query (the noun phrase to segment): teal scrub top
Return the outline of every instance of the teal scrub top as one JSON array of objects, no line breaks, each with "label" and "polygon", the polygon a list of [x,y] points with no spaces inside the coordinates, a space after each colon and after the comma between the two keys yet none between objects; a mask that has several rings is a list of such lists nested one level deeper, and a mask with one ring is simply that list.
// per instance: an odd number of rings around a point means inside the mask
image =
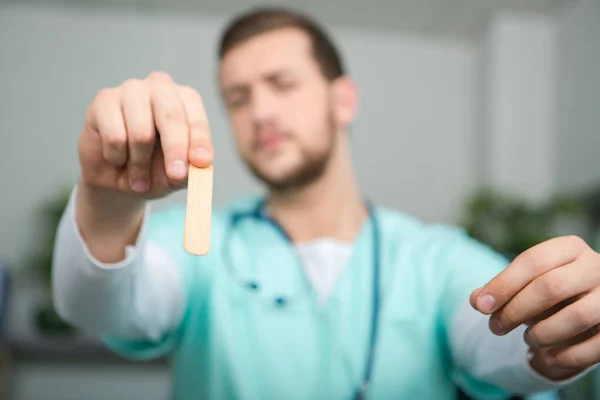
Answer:
[{"label": "teal scrub top", "polygon": [[[414,218],[383,206],[373,207],[380,231],[379,249],[374,248],[372,219],[365,223],[355,241],[352,254],[330,297],[321,305],[304,274],[292,243],[271,223],[261,218],[242,218],[233,231],[227,227],[232,216],[252,211],[262,199],[257,197],[238,201],[213,213],[210,254],[201,257],[189,255],[183,248],[185,204],[176,205],[151,212],[147,217],[144,234],[147,239],[162,246],[175,259],[183,277],[187,298],[185,313],[180,325],[157,342],[104,337],[104,342],[117,353],[134,360],[146,360],[163,356],[169,356],[172,374],[172,398],[178,400],[207,399],[291,400],[322,399],[352,399],[361,383],[369,346],[372,306],[373,251],[380,251],[380,322],[370,387],[367,395],[368,399],[455,399],[457,384],[472,397],[502,400],[510,396],[499,388],[471,378],[469,372],[453,366],[448,337],[453,317],[459,306],[468,299],[471,292],[487,282],[508,264],[506,259],[468,237],[463,231],[449,226],[425,224]],[[237,278],[259,282],[260,290],[254,291],[244,287]],[[226,242],[234,275],[227,266],[224,246]],[[272,300],[279,295],[289,300],[282,307]]]}]

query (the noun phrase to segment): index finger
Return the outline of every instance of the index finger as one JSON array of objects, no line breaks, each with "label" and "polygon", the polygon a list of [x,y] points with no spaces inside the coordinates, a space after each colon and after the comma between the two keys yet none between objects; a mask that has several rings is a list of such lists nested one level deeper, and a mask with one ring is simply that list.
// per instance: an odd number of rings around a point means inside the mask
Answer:
[{"label": "index finger", "polygon": [[176,89],[176,86],[169,76],[162,74],[153,74],[150,76],[151,88],[152,107],[155,123],[157,128],[164,157],[167,177],[171,180],[176,181],[182,181],[187,177],[188,161],[189,133],[189,128],[185,109]]},{"label": "index finger", "polygon": [[212,164],[214,156],[214,152],[209,124],[204,105],[201,97],[197,91],[190,87],[186,86],[178,86],[178,92],[182,101],[187,115],[190,132],[189,159],[191,163],[200,168],[207,167]]},{"label": "index finger", "polygon": [[574,236],[567,236],[548,240],[537,245],[520,254],[513,262],[483,287],[474,291],[470,299],[472,306],[484,314],[491,314],[503,306],[514,296],[532,281],[551,270],[575,261],[587,246],[583,240]]}]

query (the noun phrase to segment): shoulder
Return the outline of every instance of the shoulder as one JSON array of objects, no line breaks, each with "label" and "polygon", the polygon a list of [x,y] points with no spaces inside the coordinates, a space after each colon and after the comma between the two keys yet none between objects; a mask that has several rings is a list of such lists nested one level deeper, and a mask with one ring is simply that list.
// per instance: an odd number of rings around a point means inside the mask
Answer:
[{"label": "shoulder", "polygon": [[428,222],[394,209],[383,206],[376,206],[376,213],[382,232],[383,241],[386,247],[398,255],[407,253],[423,262],[439,266],[450,263],[461,262],[455,260],[484,260],[496,264],[506,264],[506,259],[490,247],[470,237],[465,229],[461,226],[444,223],[436,223]]},{"label": "shoulder", "polygon": [[394,210],[378,208],[377,214],[381,222],[382,240],[386,271],[389,277],[389,290],[398,296],[398,303],[411,294],[436,307],[441,305],[442,315],[453,315],[457,306],[465,301],[473,290],[485,284],[509,264],[508,259],[488,246],[474,239],[461,226],[439,223],[428,223]]},{"label": "shoulder", "polygon": [[430,245],[434,244],[454,242],[468,237],[466,232],[461,226],[442,223],[437,223],[427,222],[423,220],[395,209],[384,206],[377,206],[375,215],[385,238],[394,241],[401,240],[405,243]]}]

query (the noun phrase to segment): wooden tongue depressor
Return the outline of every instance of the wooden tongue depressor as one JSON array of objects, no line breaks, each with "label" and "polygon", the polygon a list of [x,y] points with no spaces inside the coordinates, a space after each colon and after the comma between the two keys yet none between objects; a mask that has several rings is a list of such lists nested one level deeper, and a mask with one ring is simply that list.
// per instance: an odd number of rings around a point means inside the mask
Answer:
[{"label": "wooden tongue depressor", "polygon": [[208,254],[210,247],[211,217],[212,211],[213,179],[213,165],[202,169],[189,164],[186,210],[184,236],[184,249],[191,254],[200,256]]}]

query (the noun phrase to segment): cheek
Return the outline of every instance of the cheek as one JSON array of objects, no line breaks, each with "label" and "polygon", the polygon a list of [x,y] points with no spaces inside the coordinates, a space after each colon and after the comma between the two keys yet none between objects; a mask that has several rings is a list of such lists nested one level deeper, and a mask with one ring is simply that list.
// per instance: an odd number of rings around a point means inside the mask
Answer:
[{"label": "cheek", "polygon": [[293,102],[288,109],[290,122],[293,126],[294,133],[304,141],[315,145],[326,140],[324,136],[324,130],[328,129],[331,110],[328,102],[325,96],[319,93],[315,96],[313,92],[312,95],[301,96]]}]

